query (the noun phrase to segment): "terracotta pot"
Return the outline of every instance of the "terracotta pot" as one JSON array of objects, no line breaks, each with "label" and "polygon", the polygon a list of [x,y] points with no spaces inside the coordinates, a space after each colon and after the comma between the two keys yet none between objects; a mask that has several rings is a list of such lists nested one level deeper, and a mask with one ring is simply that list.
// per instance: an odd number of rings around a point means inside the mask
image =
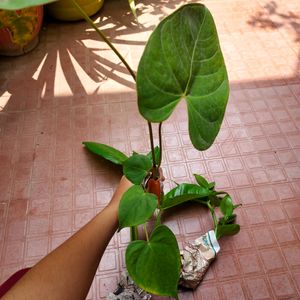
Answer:
[{"label": "terracotta pot", "polygon": [[21,55],[30,51],[36,47],[38,43],[39,39],[39,32],[41,28],[43,19],[43,6],[37,6],[14,11],[0,10],[0,16],[1,22],[4,26],[0,28],[0,55],[13,56]]},{"label": "terracotta pot", "polygon": [[[63,21],[74,21],[81,20],[83,19],[81,15],[74,6],[70,0],[59,0],[61,1],[54,2],[47,5],[46,8],[49,15],[56,19]],[[77,0],[77,2],[83,9],[87,14],[89,16],[91,16],[98,12],[101,7],[103,6],[104,0]]]}]

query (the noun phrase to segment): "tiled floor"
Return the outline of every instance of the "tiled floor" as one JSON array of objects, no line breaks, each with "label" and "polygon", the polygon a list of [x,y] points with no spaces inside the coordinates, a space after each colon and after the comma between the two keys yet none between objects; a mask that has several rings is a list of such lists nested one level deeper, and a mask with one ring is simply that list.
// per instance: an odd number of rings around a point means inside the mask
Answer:
[{"label": "tiled floor", "polygon": [[[215,17],[231,81],[231,95],[223,126],[215,144],[207,151],[200,153],[193,149],[188,137],[186,115],[179,109],[185,109],[183,104],[164,126],[164,168],[166,177],[178,182],[191,181],[193,172],[198,172],[217,182],[218,187],[230,191],[236,203],[240,202],[244,205],[238,211],[238,221],[242,225],[240,234],[221,241],[222,250],[200,287],[193,293],[180,294],[181,299],[300,299],[300,30],[300,0],[279,1],[253,0],[207,0],[205,2]],[[62,242],[100,211],[110,199],[120,174],[108,164],[98,160],[83,149],[81,140],[94,140],[112,145],[128,153],[134,150],[143,152],[149,149],[145,123],[138,114],[133,83],[126,70],[114,55],[84,23],[60,23],[50,22],[43,28],[38,48],[26,56],[15,58],[0,57],[0,104],[5,106],[0,115],[0,282],[4,280],[14,271],[33,264]],[[179,1],[144,0],[139,3],[140,27],[135,23],[127,9],[127,1],[110,0],[96,17],[105,32],[135,69],[149,34],[159,19],[179,5]],[[87,299],[101,299],[115,288],[120,272],[124,269],[123,255],[128,241],[128,232],[123,231],[113,237],[100,265]],[[171,227],[182,244],[197,237],[212,227],[209,212],[197,207],[186,207],[166,219],[166,224]],[[170,180],[165,182],[167,190],[173,184]]]}]

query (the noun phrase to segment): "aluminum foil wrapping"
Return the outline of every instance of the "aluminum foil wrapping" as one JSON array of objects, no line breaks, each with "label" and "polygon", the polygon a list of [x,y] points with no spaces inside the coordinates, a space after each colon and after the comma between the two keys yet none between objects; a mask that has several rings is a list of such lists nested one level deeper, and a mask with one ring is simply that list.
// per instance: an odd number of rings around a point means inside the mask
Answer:
[{"label": "aluminum foil wrapping", "polygon": [[197,239],[192,243],[186,246],[181,252],[181,261],[182,265],[180,277],[179,285],[183,287],[195,289],[200,283],[209,267],[211,263],[215,258],[220,249],[217,239],[213,230],[211,230]]},{"label": "aluminum foil wrapping", "polygon": [[136,286],[134,282],[130,277],[127,272],[122,273],[122,274],[120,282],[119,282],[117,290],[113,293],[109,293],[106,298],[108,300],[149,300],[151,299],[151,295],[146,292],[142,289]]}]

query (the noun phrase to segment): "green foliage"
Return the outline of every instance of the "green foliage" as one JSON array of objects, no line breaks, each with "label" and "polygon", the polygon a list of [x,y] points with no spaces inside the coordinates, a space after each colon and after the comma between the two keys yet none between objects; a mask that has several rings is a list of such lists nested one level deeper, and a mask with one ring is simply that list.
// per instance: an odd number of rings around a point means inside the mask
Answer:
[{"label": "green foliage", "polygon": [[16,10],[26,8],[28,7],[41,5],[57,1],[58,0],[3,0],[5,1],[0,1],[0,9],[11,10]]},{"label": "green foliage", "polygon": [[[208,183],[206,179],[198,174],[194,174],[197,182],[201,188],[205,187],[212,193],[202,200],[201,198],[194,200],[209,207],[213,219],[215,230],[216,236],[218,240],[224,235],[234,235],[238,233],[241,227],[237,224],[234,224],[236,219],[236,215],[232,212],[241,205],[234,205],[231,198],[228,193],[222,192],[218,192],[214,190],[215,184],[214,182]],[[223,216],[221,216],[218,221],[215,212],[215,208],[219,207]],[[225,195],[222,197],[221,195]]]},{"label": "green foliage", "polygon": [[182,98],[186,100],[189,118],[189,132],[192,143],[199,150],[204,150],[210,147],[219,131],[224,115],[229,93],[229,87],[226,68],[219,44],[217,33],[213,19],[208,9],[203,4],[189,4],[183,6],[162,21],[153,32],[148,42],[138,67],[137,80],[138,102],[140,112],[149,122],[161,122],[167,119]]},{"label": "green foliage", "polygon": [[152,162],[150,158],[148,156],[139,154],[134,154],[126,160],[123,164],[123,172],[126,177],[133,183],[137,185],[141,184],[148,173],[151,170],[152,166]]},{"label": "green foliage", "polygon": [[181,266],[179,249],[177,243],[176,238],[170,229],[164,225],[160,225],[154,229],[149,240],[149,241],[136,240],[130,243],[126,251],[126,264],[129,274],[138,286],[149,292],[158,295],[177,297],[177,288]]},{"label": "green foliage", "polygon": [[87,149],[93,153],[102,157],[107,160],[111,161],[113,163],[120,165],[122,165],[128,158],[125,154],[116,149],[112,147],[107,145],[94,142],[83,142],[83,143]]},{"label": "green foliage", "polygon": [[161,205],[161,209],[166,209],[183,203],[188,201],[197,199],[201,198],[205,198],[213,193],[212,191],[207,188],[193,184],[190,184],[184,183],[177,186],[167,193],[164,197]]},{"label": "green foliage", "polygon": [[120,230],[125,227],[135,226],[144,223],[151,218],[157,206],[157,196],[153,194],[145,192],[142,187],[138,185],[134,185],[125,192],[120,202],[118,213],[119,225]]}]

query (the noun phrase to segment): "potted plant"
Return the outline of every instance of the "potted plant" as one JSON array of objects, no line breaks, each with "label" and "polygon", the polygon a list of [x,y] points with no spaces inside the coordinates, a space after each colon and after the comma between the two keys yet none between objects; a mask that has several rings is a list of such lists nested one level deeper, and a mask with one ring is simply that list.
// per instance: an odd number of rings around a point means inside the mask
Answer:
[{"label": "potted plant", "polygon": [[[150,37],[139,64],[137,75],[126,65],[133,78],[136,79],[138,104],[139,111],[148,124],[151,150],[148,154],[140,154],[135,152],[129,157],[118,150],[107,145],[94,142],[82,142],[88,150],[114,163],[122,166],[124,175],[134,184],[124,195],[119,205],[119,229],[131,227],[131,241],[126,251],[126,266],[129,274],[139,287],[152,294],[177,297],[177,288],[180,277],[181,262],[179,250],[175,236],[169,228],[161,223],[161,215],[170,208],[189,201],[195,201],[208,207],[212,215],[214,226],[214,234],[217,240],[224,235],[232,235],[238,233],[240,228],[235,222],[234,209],[238,206],[233,204],[229,194],[215,189],[215,183],[209,182],[199,174],[194,174],[197,184],[187,183],[179,184],[165,195],[162,190],[160,168],[162,153],[162,123],[168,119],[179,102],[186,100],[189,119],[189,133],[191,141],[195,148],[201,151],[209,148],[218,134],[224,115],[229,93],[227,74],[213,18],[208,9],[203,4],[189,4],[183,6],[160,22]],[[159,146],[154,146],[152,123],[158,123]],[[143,226],[146,239],[139,239],[137,226]],[[155,226],[150,233],[148,223],[155,216]],[[222,216],[217,219],[215,211],[219,206]],[[116,49],[112,49],[120,56]]]},{"label": "potted plant", "polygon": [[[139,111],[148,124],[151,149],[147,154],[134,153],[129,157],[118,150],[107,145],[96,142],[82,142],[88,150],[122,167],[124,175],[134,184],[124,195],[119,205],[119,229],[131,227],[131,241],[126,251],[126,264],[129,274],[138,286],[151,293],[158,295],[177,297],[177,289],[181,274],[181,259],[176,237],[168,227],[162,224],[161,219],[163,213],[172,207],[191,201],[207,206],[212,216],[214,227],[214,237],[218,239],[225,235],[232,235],[239,232],[239,225],[235,223],[234,205],[229,194],[224,191],[216,191],[214,182],[209,182],[199,174],[195,174],[196,183],[186,183],[178,184],[164,195],[161,181],[162,175],[160,169],[162,154],[162,123],[168,119],[179,102],[186,101],[189,119],[189,133],[193,146],[200,151],[208,149],[213,143],[219,131],[224,115],[229,93],[228,78],[213,18],[208,9],[203,4],[186,4],[161,21],[150,37],[146,46],[138,67],[137,76],[117,50],[90,19],[75,0],[71,0],[81,14],[120,58],[136,82]],[[159,146],[154,146],[152,123],[158,123]],[[141,240],[137,228],[141,224],[146,238]],[[147,224],[155,218],[153,229]],[[215,209],[220,209],[221,215],[218,219]]]},{"label": "potted plant", "polygon": [[[49,0],[45,0],[15,1],[9,0],[0,3],[0,55],[13,56],[21,55],[32,50],[38,45],[39,37],[39,33],[42,25],[44,9],[43,4],[47,4],[47,10],[50,15],[58,20],[69,21],[74,21],[84,19],[95,14],[103,6],[104,0]],[[127,0],[133,14],[137,19],[135,2],[134,0]]]},{"label": "potted plant", "polygon": [[[54,18],[63,21],[75,21],[85,19],[82,15],[74,5],[73,0],[61,0],[48,4],[46,7],[48,13]],[[91,16],[95,14],[100,10],[104,3],[104,0],[76,0],[77,4],[83,9],[87,16]],[[137,18],[136,11],[135,0],[128,0],[129,5],[133,14],[135,18]]]},{"label": "potted plant", "polygon": [[17,3],[9,2],[5,1],[4,3],[0,3],[0,55],[14,56],[23,54],[29,52],[37,46],[39,39],[39,31],[40,31],[43,19],[43,6],[36,1],[34,6],[24,8]]},{"label": "potted plant", "polygon": [[[61,0],[48,4],[46,7],[48,13],[54,18],[63,21],[75,21],[83,19],[82,15],[81,14],[74,6],[72,1],[70,0]],[[77,0],[77,2],[84,11],[88,16],[91,16],[98,12],[103,5],[104,1],[105,0]]]}]

